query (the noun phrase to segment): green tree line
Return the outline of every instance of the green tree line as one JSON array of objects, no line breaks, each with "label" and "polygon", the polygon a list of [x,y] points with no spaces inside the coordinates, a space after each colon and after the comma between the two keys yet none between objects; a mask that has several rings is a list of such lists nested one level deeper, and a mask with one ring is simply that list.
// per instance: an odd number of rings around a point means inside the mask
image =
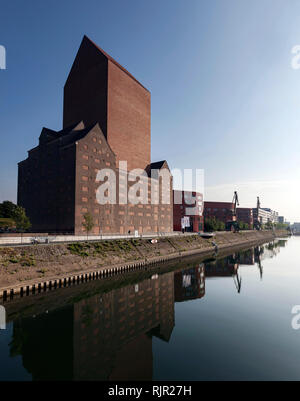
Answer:
[{"label": "green tree line", "polygon": [[17,231],[22,233],[30,229],[31,225],[29,218],[26,214],[25,209],[17,205],[10,201],[5,201],[0,204],[0,227],[6,229],[12,228],[16,228]]},{"label": "green tree line", "polygon": [[[204,225],[205,231],[209,232],[218,231],[225,231],[225,223],[217,219],[215,218],[217,217],[208,217],[210,218],[205,218],[204,223]],[[241,221],[239,221],[238,224],[239,230],[249,230],[249,226],[248,224]]]}]

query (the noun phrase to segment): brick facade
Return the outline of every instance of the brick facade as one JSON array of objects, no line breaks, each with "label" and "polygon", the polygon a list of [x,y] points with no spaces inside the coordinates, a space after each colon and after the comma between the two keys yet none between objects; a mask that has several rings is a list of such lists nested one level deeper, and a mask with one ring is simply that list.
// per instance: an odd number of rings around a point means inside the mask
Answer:
[{"label": "brick facade", "polygon": [[[170,204],[163,204],[161,193],[159,204],[151,204],[151,184],[158,188],[159,182],[147,176],[143,177],[145,184],[148,189],[147,204],[120,203],[120,186],[128,184],[128,192],[135,182],[128,182],[128,172],[118,170],[116,163],[116,157],[107,142],[98,124],[91,128],[86,129],[82,123],[73,129],[56,132],[49,138],[44,138],[45,132],[41,134],[40,145],[29,152],[29,158],[19,164],[18,203],[25,208],[30,218],[34,230],[44,232],[84,234],[83,223],[84,214],[89,213],[93,219],[94,227],[91,234],[98,235],[106,233],[113,233],[126,234],[136,230],[140,233],[173,232],[172,179],[170,179],[169,194]],[[99,187],[105,181],[97,182],[97,172],[103,169],[111,169],[110,174],[115,174],[116,180],[116,204],[99,204],[96,195]],[[170,170],[165,162],[160,169]]]},{"label": "brick facade", "polygon": [[[150,163],[150,93],[127,71],[86,37],[84,37],[64,88],[64,128],[60,132],[44,128],[39,139],[39,145],[28,152],[28,158],[19,163],[18,192],[18,204],[24,207],[32,223],[32,229],[39,232],[84,234],[83,223],[83,214],[90,213],[93,219],[94,227],[91,233],[96,235],[107,233],[127,234],[136,230],[141,233],[173,232],[173,222],[172,176],[167,183],[158,177],[151,178],[152,169],[161,173],[165,171],[170,172],[167,162]],[[133,204],[125,199],[120,197],[119,189],[127,183],[128,190],[135,185],[135,181],[128,182],[129,171],[135,167],[145,171],[145,175],[141,181],[145,183],[147,203]],[[97,172],[104,169],[111,169],[116,178],[116,204],[100,204],[97,200],[97,191],[102,182],[97,182]],[[151,187],[154,183],[160,198],[156,204],[151,203]],[[119,170],[119,161],[127,161],[127,168]],[[166,193],[170,201],[165,202]]]},{"label": "brick facade", "polygon": [[253,225],[254,221],[253,216],[253,209],[251,208],[237,208],[237,221],[239,222],[243,222],[247,224],[248,224],[249,229],[253,229]]},{"label": "brick facade", "polygon": [[[181,231],[181,219],[186,216],[190,218],[190,227],[187,228],[186,231],[196,232],[203,231],[204,227],[203,226],[203,195],[197,192],[173,190],[173,227],[174,231]],[[192,202],[189,200],[193,200]]]},{"label": "brick facade", "polygon": [[102,131],[116,156],[117,163],[121,160],[126,160],[128,164],[128,171],[137,168],[145,169],[150,162],[151,158],[151,93],[145,88],[125,69],[89,39],[85,36],[81,44],[64,88],[64,115],[63,122],[65,128],[82,120],[86,126],[99,123]]},{"label": "brick facade", "polygon": [[233,219],[232,218],[232,217],[234,209],[234,204],[231,202],[217,202],[205,201],[204,204],[204,218],[210,218],[215,217],[216,219],[225,223]]}]

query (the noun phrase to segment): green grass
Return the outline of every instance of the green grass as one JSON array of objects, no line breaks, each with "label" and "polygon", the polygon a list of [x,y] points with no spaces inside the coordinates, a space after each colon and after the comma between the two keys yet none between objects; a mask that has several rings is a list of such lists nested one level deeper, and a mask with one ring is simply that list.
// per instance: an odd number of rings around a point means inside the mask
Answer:
[{"label": "green grass", "polygon": [[79,243],[74,243],[69,245],[68,244],[68,249],[71,253],[82,257],[86,257],[89,256],[88,252],[86,250],[85,244]]},{"label": "green grass", "polygon": [[107,254],[112,252],[119,255],[124,252],[129,252],[133,250],[132,244],[128,241],[124,240],[116,240],[112,241],[106,241],[91,243],[73,243],[68,245],[68,249],[71,253],[82,257],[95,256],[100,256],[104,257],[108,255]]}]

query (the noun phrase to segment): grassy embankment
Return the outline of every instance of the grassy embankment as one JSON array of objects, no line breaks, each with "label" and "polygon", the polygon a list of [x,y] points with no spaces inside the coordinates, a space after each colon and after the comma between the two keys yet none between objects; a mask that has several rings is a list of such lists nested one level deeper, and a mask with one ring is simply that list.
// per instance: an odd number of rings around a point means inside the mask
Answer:
[{"label": "grassy embankment", "polygon": [[[67,244],[36,245],[10,248],[6,247],[0,248],[0,288],[25,282],[35,279],[47,280],[48,278],[59,277],[66,274],[88,271],[89,270],[121,265],[121,264],[142,261],[149,261],[170,256],[184,256],[211,251],[213,250],[212,239],[203,239],[197,235],[189,236],[183,236],[174,237],[164,237],[159,239],[157,244],[153,244],[147,239],[114,240],[94,242],[86,242]],[[257,242],[267,241],[274,238],[272,231],[255,232],[225,233],[217,233],[214,240],[221,249],[243,245],[251,245]],[[286,231],[280,231],[276,235],[286,235]]]}]

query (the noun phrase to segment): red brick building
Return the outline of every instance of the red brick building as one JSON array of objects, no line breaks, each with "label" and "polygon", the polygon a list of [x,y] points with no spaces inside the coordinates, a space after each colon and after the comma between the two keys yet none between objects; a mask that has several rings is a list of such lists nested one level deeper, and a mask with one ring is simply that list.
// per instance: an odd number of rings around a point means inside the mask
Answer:
[{"label": "red brick building", "polygon": [[145,169],[150,164],[151,158],[151,93],[140,83],[123,67],[88,38],[84,36],[76,57],[64,87],[64,106],[63,127],[66,128],[83,120],[86,127],[98,123],[105,137],[116,157],[117,165],[120,160],[128,160],[128,171],[137,168]]},{"label": "red brick building", "polygon": [[[150,178],[152,169],[156,170],[157,174],[170,171],[166,161],[150,163],[151,139],[150,123],[151,115],[151,97],[149,92],[126,70],[85,36],[82,42],[64,87],[64,107],[63,130],[59,131],[43,128],[38,146],[28,152],[28,158],[19,163],[18,192],[18,204],[24,207],[32,223],[33,231],[83,234],[83,216],[87,213],[92,214],[94,225],[92,234],[113,233],[125,234],[136,230],[142,233],[173,232],[172,179],[169,175],[168,183],[157,176]],[[116,177],[116,204],[99,204],[97,192],[106,179],[98,181],[97,174],[104,169],[111,169],[110,173]],[[136,184],[135,180],[128,183],[128,172],[134,168],[144,170],[144,176],[140,179],[144,189],[137,194],[146,197],[147,201],[134,204],[127,201],[128,190]],[[155,187],[154,193],[160,195],[156,203],[151,202],[151,184]],[[125,161],[127,165],[118,165]]]},{"label": "red brick building", "polygon": [[189,221],[189,225],[185,231],[196,232],[203,231],[203,194],[196,192],[189,191],[185,191],[173,190],[173,225],[174,231],[182,231],[182,218],[186,217]]},{"label": "red brick building", "polygon": [[232,220],[232,216],[234,209],[234,203],[230,202],[217,202],[205,201],[204,204],[204,218],[210,218],[215,217],[216,219],[225,223],[228,221]]},{"label": "red brick building", "polygon": [[237,221],[239,222],[243,222],[247,224],[248,224],[249,229],[253,229],[253,225],[254,221],[253,216],[253,212],[252,208],[237,208]]}]

